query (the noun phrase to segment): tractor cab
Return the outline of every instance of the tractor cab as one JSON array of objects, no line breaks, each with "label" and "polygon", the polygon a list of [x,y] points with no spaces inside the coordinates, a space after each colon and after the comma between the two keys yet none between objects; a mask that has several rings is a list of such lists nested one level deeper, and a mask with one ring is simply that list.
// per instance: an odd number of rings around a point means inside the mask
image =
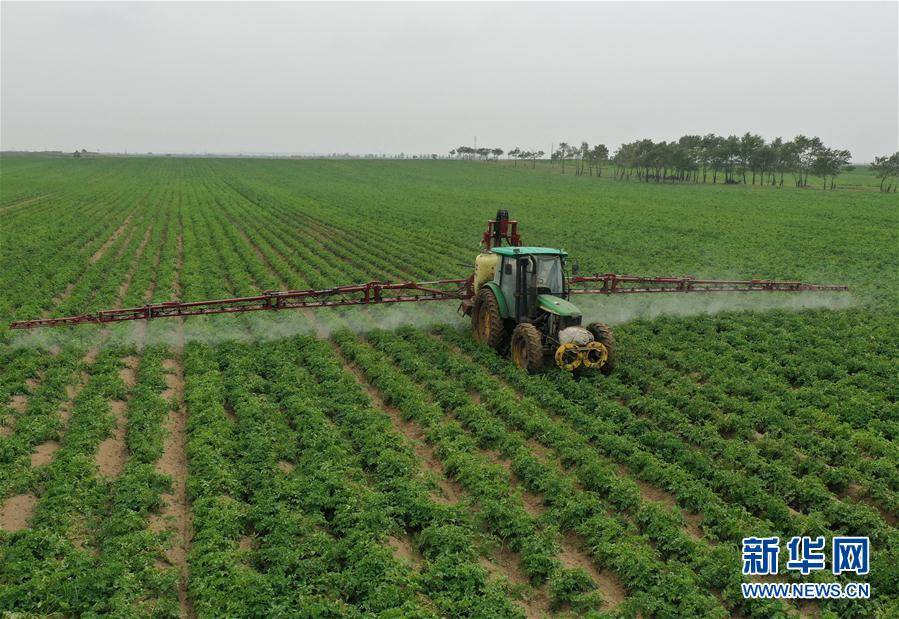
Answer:
[{"label": "tractor cab", "polygon": [[490,250],[500,258],[494,273],[493,282],[502,293],[507,305],[506,315],[518,321],[535,321],[543,311],[568,318],[566,326],[573,324],[579,324],[580,312],[577,307],[567,301],[569,292],[566,284],[565,263],[568,254],[562,250],[542,247],[501,247]]}]

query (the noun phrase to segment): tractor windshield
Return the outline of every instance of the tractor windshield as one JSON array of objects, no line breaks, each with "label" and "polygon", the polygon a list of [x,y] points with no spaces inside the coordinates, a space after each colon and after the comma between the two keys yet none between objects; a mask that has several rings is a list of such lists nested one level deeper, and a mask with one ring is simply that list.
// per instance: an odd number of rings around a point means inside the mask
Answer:
[{"label": "tractor windshield", "polygon": [[537,273],[536,275],[538,292],[548,292],[551,294],[560,295],[564,293],[563,282],[563,275],[560,257],[557,255],[539,255],[535,256],[537,263]]}]

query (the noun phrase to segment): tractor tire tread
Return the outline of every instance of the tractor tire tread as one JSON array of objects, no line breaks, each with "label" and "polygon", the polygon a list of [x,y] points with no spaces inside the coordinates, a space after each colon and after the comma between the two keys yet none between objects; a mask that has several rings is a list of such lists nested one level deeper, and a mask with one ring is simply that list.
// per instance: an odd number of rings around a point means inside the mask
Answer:
[{"label": "tractor tire tread", "polygon": [[[513,353],[513,361],[521,368],[529,372],[537,372],[543,367],[543,349],[541,335],[539,331],[534,325],[527,323],[521,323],[515,327],[512,333],[511,342],[511,346]],[[515,357],[515,352],[519,346],[523,346],[525,356],[523,361]]]},{"label": "tractor tire tread", "polygon": [[[493,292],[489,288],[485,287],[479,291],[475,301],[472,313],[472,328],[476,340],[487,345],[496,350],[501,350],[506,340],[505,326],[500,314],[498,302]],[[488,321],[487,335],[484,337],[483,321]]]},{"label": "tractor tire tread", "polygon": [[609,375],[614,370],[615,364],[615,338],[611,329],[607,324],[600,322],[594,322],[589,324],[587,328],[594,337],[595,340],[605,345],[608,350],[608,358],[605,364],[600,368],[600,372],[605,375]]}]

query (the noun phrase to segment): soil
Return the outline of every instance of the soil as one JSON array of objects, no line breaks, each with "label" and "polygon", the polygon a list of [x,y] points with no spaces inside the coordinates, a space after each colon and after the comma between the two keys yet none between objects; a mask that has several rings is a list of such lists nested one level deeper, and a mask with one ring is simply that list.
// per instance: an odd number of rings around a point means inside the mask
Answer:
[{"label": "soil", "polygon": [[[162,251],[165,245],[165,236],[166,230],[163,235],[163,238],[158,247],[155,253],[152,270],[153,274],[158,273],[158,268],[161,258]],[[153,277],[144,295],[143,299],[145,303],[149,303],[152,301],[155,290],[157,284],[156,277]],[[145,324],[145,321],[138,321],[138,324]]]},{"label": "soil", "polygon": [[146,246],[150,238],[152,227],[148,226],[144,236],[140,243],[127,273],[121,282],[117,294],[117,298],[120,303],[125,296],[129,288],[135,272],[137,269]]},{"label": "soil", "polygon": [[138,358],[134,356],[126,356],[123,360],[126,365],[126,367],[119,369],[119,376],[129,390],[136,384],[136,370],[138,363]]},{"label": "soil", "polygon": [[492,464],[496,464],[502,467],[509,475],[510,487],[517,488],[520,492],[522,500],[525,510],[533,517],[538,518],[548,511],[541,498],[528,490],[524,486],[512,471],[511,462],[495,450],[481,450]]},{"label": "soil", "polygon": [[[163,453],[155,467],[158,473],[170,476],[173,481],[173,492],[162,495],[164,503],[161,518],[151,522],[151,528],[162,528],[162,521],[171,523],[175,533],[173,544],[166,554],[166,558],[169,564],[177,567],[180,575],[178,593],[181,617],[195,617],[192,603],[187,594],[188,565],[187,561],[192,539],[192,518],[190,505],[186,492],[186,480],[188,476],[187,449],[187,413],[183,400],[184,386],[183,369],[178,359],[168,359],[163,364],[165,368],[173,371],[165,375],[166,387],[165,395],[173,404],[166,421],[166,436]],[[183,341],[182,324],[179,320],[178,327],[179,341]]]},{"label": "soil", "polygon": [[14,532],[27,528],[30,519],[32,515],[38,499],[32,494],[21,494],[10,497],[4,501],[0,509],[0,529],[9,532]]},{"label": "soil", "polygon": [[425,469],[434,475],[442,495],[438,497],[432,497],[435,501],[443,503],[458,503],[465,495],[464,491],[459,484],[447,478],[441,462],[434,453],[433,449],[425,443],[424,433],[418,425],[404,419],[398,409],[387,404],[377,388],[368,383],[361,369],[344,358],[335,343],[335,352],[343,359],[345,369],[353,375],[359,385],[363,387],[372,400],[375,407],[384,411],[389,415],[394,428],[403,435]]},{"label": "soil", "polygon": [[117,400],[110,402],[110,407],[115,418],[116,422],[112,437],[105,439],[100,445],[95,460],[101,476],[111,478],[117,477],[121,471],[126,460],[126,446],[125,442],[126,426],[125,410],[128,405],[123,401]]},{"label": "soil", "polygon": [[277,466],[282,472],[286,474],[290,474],[296,465],[284,460],[279,461]]},{"label": "soil", "polygon": [[606,570],[599,570],[593,560],[585,550],[583,542],[574,534],[569,534],[561,540],[562,551],[560,559],[566,568],[581,568],[589,575],[596,584],[604,600],[604,606],[614,608],[624,601],[627,595],[625,590],[619,579],[613,574]]},{"label": "soil", "polygon": [[480,565],[485,568],[492,578],[503,578],[509,581],[516,589],[523,590],[529,594],[517,601],[524,611],[527,619],[536,619],[550,615],[549,601],[545,585],[536,590],[532,588],[528,578],[519,570],[519,556],[503,548],[491,553],[489,557],[481,557],[479,561]]},{"label": "soil", "polygon": [[1,209],[0,207],[0,212],[6,213],[7,212],[26,205],[42,200],[52,194],[44,194],[30,198],[26,198],[4,205]]},{"label": "soil", "polygon": [[24,413],[27,405],[28,395],[18,394],[13,396],[12,397],[9,406],[14,409],[16,413],[20,414]]},{"label": "soil", "polygon": [[103,256],[108,249],[118,238],[130,223],[133,215],[129,215],[123,222],[104,243],[91,257],[89,261],[91,265],[98,262]]},{"label": "soil", "polygon": [[890,512],[882,507],[873,499],[869,497],[862,486],[853,483],[848,485],[845,491],[838,495],[841,500],[849,498],[864,503],[877,511],[886,522],[892,526],[896,526],[897,522],[897,514]]},{"label": "soil", "polygon": [[31,467],[35,468],[48,465],[53,461],[56,452],[60,446],[58,442],[50,440],[37,446],[31,455]]},{"label": "soil", "polygon": [[243,536],[238,542],[238,549],[243,551],[247,550],[251,550],[253,548],[254,538],[250,536]]},{"label": "soil", "polygon": [[390,536],[387,541],[388,545],[392,548],[394,557],[401,561],[412,565],[419,571],[423,565],[423,558],[411,542],[407,537],[401,537]]}]

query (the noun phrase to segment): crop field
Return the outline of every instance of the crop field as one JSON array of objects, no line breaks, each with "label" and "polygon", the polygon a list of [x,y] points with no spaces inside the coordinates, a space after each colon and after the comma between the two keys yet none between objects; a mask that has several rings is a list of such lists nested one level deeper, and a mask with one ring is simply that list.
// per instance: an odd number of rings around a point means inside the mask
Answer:
[{"label": "crop field", "polygon": [[[899,248],[897,203],[860,170],[840,177],[841,190],[644,184],[557,174],[549,169],[463,161],[373,161],[62,157],[3,157],[0,183],[0,615],[267,617],[531,617],[565,615],[648,617],[899,617]],[[421,280],[468,276],[486,220],[503,207],[519,220],[525,243],[564,248],[580,262],[581,272],[785,279],[850,285],[852,295],[726,295],[718,297],[579,299],[587,320],[612,322],[619,345],[616,372],[575,378],[554,368],[532,376],[474,341],[452,302],[176,319],[26,332],[8,330],[8,321],[173,300],[196,300],[378,280]],[[803,602],[743,599],[740,540],[763,535],[863,535],[871,538],[871,599]],[[804,576],[783,570],[774,581],[840,581],[828,570]]]}]

